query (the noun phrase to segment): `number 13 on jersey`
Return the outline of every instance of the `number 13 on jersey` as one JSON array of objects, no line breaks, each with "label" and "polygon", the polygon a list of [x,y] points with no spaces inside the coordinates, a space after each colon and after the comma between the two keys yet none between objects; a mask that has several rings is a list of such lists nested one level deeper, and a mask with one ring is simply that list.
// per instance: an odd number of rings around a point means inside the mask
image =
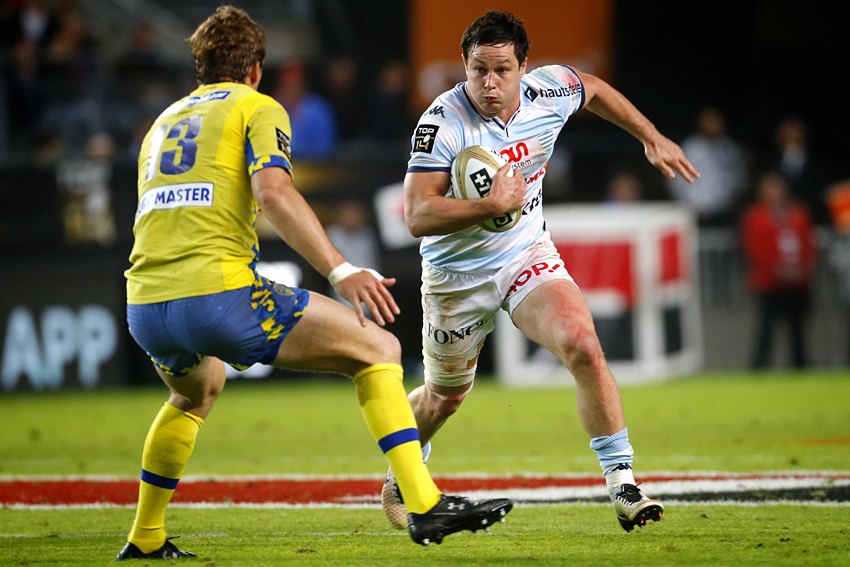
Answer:
[{"label": "number 13 on jersey", "polygon": [[[149,181],[158,174],[175,175],[185,173],[193,167],[196,159],[198,146],[195,140],[200,131],[202,123],[202,116],[192,115],[173,124],[169,123],[160,125],[152,134],[146,170],[145,181]],[[164,146],[171,149],[162,150]]]}]

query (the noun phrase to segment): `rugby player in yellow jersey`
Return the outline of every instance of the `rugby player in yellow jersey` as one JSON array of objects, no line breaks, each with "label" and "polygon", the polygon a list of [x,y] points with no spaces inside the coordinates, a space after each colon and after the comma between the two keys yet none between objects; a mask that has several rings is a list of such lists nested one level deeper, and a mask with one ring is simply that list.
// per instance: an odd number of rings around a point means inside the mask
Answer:
[{"label": "rugby player in yellow jersey", "polygon": [[[139,498],[134,524],[117,559],[195,557],[166,540],[165,511],[193,449],[198,431],[225,384],[225,362],[242,369],[256,362],[294,369],[340,373],[352,377],[366,424],[393,468],[410,516],[410,535],[418,544],[439,543],[446,534],[483,528],[503,518],[513,504],[504,498],[479,503],[441,494],[423,463],[416,425],[403,385],[399,341],[380,327],[400,312],[388,288],[396,281],[350,265],[331,244],[312,210],[292,184],[289,116],[275,100],[257,92],[265,56],[265,32],[243,11],[223,5],[187,39],[196,63],[199,88],[163,111],[145,138],[139,158],[139,199],[128,280],[128,323],[132,336],[147,351],[171,394],[151,426],[144,445]],[[332,282],[334,289],[353,304],[355,312],[319,294],[278,284],[258,275],[254,269],[259,253],[254,223],[259,205],[282,239]],[[366,318],[360,304],[366,304],[377,324]]]}]

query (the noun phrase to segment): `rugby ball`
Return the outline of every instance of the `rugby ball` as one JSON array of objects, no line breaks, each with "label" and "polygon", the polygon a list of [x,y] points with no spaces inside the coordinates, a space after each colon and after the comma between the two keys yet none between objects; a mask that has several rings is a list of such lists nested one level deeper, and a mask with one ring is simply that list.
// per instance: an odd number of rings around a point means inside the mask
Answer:
[{"label": "rugby ball", "polygon": [[[455,157],[451,167],[451,184],[455,198],[468,199],[479,199],[485,197],[489,194],[495,174],[508,162],[494,150],[483,146],[470,146],[460,151]],[[515,227],[521,218],[522,210],[518,209],[481,223],[479,227],[492,232],[503,232]],[[515,170],[511,169],[507,176],[512,176]]]}]

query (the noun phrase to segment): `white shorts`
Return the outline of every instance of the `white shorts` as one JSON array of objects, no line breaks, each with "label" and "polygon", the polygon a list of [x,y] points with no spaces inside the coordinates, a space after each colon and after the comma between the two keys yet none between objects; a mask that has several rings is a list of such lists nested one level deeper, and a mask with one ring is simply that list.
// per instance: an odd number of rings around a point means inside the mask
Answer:
[{"label": "white shorts", "polygon": [[439,270],[423,262],[421,291],[423,312],[423,349],[425,381],[444,386],[461,386],[474,380],[478,357],[485,338],[494,328],[494,318],[499,309],[505,309],[510,315],[531,291],[544,283],[555,280],[566,280],[574,283],[547,232],[506,266],[498,270],[486,270],[464,273]]}]

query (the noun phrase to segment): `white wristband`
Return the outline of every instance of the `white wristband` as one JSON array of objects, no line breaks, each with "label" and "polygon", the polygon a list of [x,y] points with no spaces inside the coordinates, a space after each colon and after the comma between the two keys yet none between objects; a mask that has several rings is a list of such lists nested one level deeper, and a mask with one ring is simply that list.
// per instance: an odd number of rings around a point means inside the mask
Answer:
[{"label": "white wristband", "polygon": [[354,266],[348,262],[344,262],[332,270],[329,274],[327,278],[333,287],[346,278],[356,273],[366,271],[373,275],[380,283],[384,278],[380,273],[373,269],[369,268],[361,268]]},{"label": "white wristband", "polygon": [[356,273],[359,273],[362,269],[354,266],[348,262],[344,262],[332,270],[327,277],[331,285],[335,287],[340,281]]},{"label": "white wristband", "polygon": [[384,278],[380,273],[373,269],[369,268],[366,268],[362,270],[368,272],[371,274],[380,282],[382,282]]}]

